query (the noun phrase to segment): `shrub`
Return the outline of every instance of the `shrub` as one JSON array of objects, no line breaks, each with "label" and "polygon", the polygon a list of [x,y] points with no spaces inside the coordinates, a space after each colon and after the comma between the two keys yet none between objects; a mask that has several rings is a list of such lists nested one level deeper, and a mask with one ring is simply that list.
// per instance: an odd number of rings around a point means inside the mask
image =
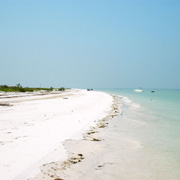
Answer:
[{"label": "shrub", "polygon": [[1,85],[0,88],[8,88],[8,86],[6,85]]},{"label": "shrub", "polygon": [[19,90],[19,92],[26,92],[24,88],[20,87]]},{"label": "shrub", "polygon": [[65,91],[65,89],[66,88],[62,87],[57,90],[61,91]]}]

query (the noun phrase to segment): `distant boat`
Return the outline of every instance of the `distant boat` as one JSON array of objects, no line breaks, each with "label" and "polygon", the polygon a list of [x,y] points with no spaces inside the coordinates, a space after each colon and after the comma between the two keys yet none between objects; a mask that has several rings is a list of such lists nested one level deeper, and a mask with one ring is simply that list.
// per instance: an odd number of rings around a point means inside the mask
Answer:
[{"label": "distant boat", "polygon": [[155,93],[155,91],[151,91],[151,93]]},{"label": "distant boat", "polygon": [[140,89],[134,89],[135,92],[144,92],[144,90]]}]

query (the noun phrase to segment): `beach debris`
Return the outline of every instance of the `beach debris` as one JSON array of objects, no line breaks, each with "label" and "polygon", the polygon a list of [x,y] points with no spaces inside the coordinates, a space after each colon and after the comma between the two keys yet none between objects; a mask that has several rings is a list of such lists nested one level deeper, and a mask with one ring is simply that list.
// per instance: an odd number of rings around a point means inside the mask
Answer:
[{"label": "beach debris", "polygon": [[53,180],[63,180],[65,179],[57,178],[55,179]]},{"label": "beach debris", "polygon": [[96,131],[91,131],[86,134],[90,135],[98,132]]},{"label": "beach debris", "polygon": [[64,161],[61,166],[61,169],[64,170],[67,168],[69,168],[72,164],[76,164],[82,161],[84,158],[83,154],[79,153],[79,154],[71,156],[71,157],[67,159],[69,160]]},{"label": "beach debris", "polygon": [[0,103],[0,106],[13,106],[11,104],[7,103]]},{"label": "beach debris", "polygon": [[94,138],[93,137],[92,141],[102,141],[100,139]]},{"label": "beach debris", "polygon": [[100,123],[98,127],[101,128],[105,128],[106,127],[105,124]]},{"label": "beach debris", "polygon": [[72,157],[69,161],[73,164],[75,164],[81,161],[79,160],[75,157]]},{"label": "beach debris", "polygon": [[62,98],[65,99],[69,99],[66,97]]},{"label": "beach debris", "polygon": [[103,165],[99,165],[98,168],[103,167]]},{"label": "beach debris", "polygon": [[115,163],[102,163],[104,164],[99,164],[95,169],[95,170],[99,170],[104,167],[108,165],[109,166],[110,164],[110,166],[114,164]]},{"label": "beach debris", "polygon": [[83,154],[78,154],[78,156],[83,157]]},{"label": "beach debris", "polygon": [[101,170],[99,169],[104,167],[104,164],[102,164],[98,165],[95,169],[96,170]]}]

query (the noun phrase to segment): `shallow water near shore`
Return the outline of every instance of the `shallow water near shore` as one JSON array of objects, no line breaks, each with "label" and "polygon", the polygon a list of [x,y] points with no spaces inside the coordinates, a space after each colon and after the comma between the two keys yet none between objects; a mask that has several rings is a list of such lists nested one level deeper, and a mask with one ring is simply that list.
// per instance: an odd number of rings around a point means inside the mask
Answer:
[{"label": "shallow water near shore", "polygon": [[105,129],[104,137],[112,146],[114,142],[116,144],[113,149],[109,149],[113,154],[109,153],[109,157],[112,157],[114,164],[112,175],[114,174],[114,179],[140,180],[145,179],[153,180],[160,179],[164,180],[169,179],[176,180],[180,179],[180,132],[180,90],[155,90],[155,94],[150,91],[152,90],[146,90],[142,93],[137,93],[132,90],[112,89],[101,89],[101,91],[112,93],[117,95],[122,105],[122,113],[110,123],[109,128]]}]

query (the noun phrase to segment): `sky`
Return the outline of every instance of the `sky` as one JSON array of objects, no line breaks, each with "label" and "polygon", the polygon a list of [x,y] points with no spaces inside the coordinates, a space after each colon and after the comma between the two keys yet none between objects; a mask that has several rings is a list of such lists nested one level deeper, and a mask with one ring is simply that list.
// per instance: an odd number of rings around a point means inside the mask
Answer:
[{"label": "sky", "polygon": [[87,88],[151,88],[180,89],[180,0],[0,0],[0,84],[15,85],[19,83],[23,86],[36,87],[52,87]]}]

